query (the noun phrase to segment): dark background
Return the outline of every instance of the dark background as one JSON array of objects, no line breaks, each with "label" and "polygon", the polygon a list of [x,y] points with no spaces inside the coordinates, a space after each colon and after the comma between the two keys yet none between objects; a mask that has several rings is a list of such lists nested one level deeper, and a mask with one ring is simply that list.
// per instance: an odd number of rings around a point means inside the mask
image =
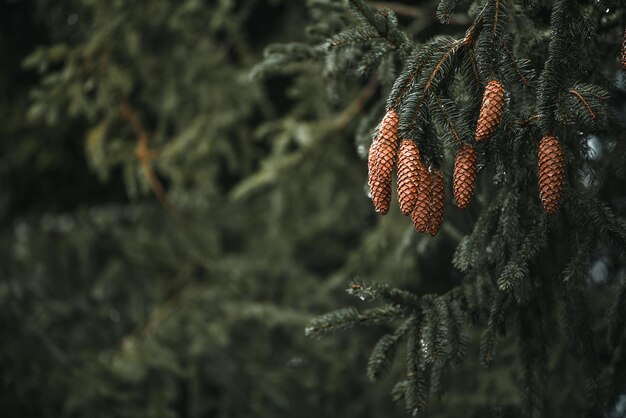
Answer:
[{"label": "dark background", "polygon": [[[368,77],[349,74],[341,89],[329,83],[317,67],[302,63],[296,70],[259,80],[250,77],[250,69],[261,60],[268,43],[303,41],[312,18],[303,2],[272,0],[160,0],[138,1],[94,0],[0,0],[0,417],[357,417],[404,416],[403,407],[392,402],[391,389],[404,367],[396,364],[388,378],[372,384],[364,372],[371,349],[387,326],[371,327],[321,340],[307,339],[303,332],[311,317],[349,305],[370,306],[345,294],[345,289],[356,279],[378,280],[418,293],[441,293],[460,283],[464,277],[449,263],[459,238],[470,231],[480,210],[477,206],[457,215],[457,221],[431,240],[419,238],[396,208],[386,218],[376,217],[367,194],[364,154],[354,139],[361,114],[373,110],[367,101],[337,129],[337,120],[367,85]],[[519,364],[512,352],[515,338],[505,337],[498,360],[490,369],[478,369],[477,346],[469,349],[467,365],[447,378],[451,391],[432,406],[431,416],[485,416],[499,403],[501,412],[519,404]],[[463,11],[447,26],[434,19],[437,1],[402,1],[420,15],[398,14],[418,42],[437,34],[462,34],[471,22]],[[623,273],[615,259],[602,259],[594,265],[601,277]],[[538,9],[532,18],[549,23],[549,8]],[[552,389],[557,405],[569,400],[556,384]],[[567,364],[556,365],[563,381],[576,378],[567,374]],[[380,86],[370,96],[379,101],[387,92]]]}]

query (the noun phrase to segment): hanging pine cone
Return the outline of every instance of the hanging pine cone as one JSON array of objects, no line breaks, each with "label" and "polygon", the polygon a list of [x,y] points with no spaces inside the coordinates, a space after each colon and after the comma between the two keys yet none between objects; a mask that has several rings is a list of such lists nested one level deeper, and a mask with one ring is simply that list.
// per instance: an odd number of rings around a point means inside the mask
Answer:
[{"label": "hanging pine cone", "polygon": [[386,114],[381,123],[377,137],[373,142],[370,148],[370,154],[368,158],[369,181],[368,181],[375,209],[379,213],[384,214],[388,213],[391,199],[391,193],[392,175],[396,157],[398,137],[397,139],[398,116],[394,109],[390,109]]},{"label": "hanging pine cone", "polygon": [[623,37],[623,40],[621,52],[621,66],[622,70],[626,71],[626,29],[625,29]]},{"label": "hanging pine cone", "polygon": [[563,193],[565,168],[564,170],[564,160],[563,151],[561,145],[556,137],[552,135],[546,135],[541,139],[538,150],[538,173],[540,197],[545,210],[550,215],[554,213],[558,210]]},{"label": "hanging pine cone", "polygon": [[427,233],[428,231],[431,214],[431,207],[430,203],[431,197],[431,185],[430,174],[425,164],[418,157],[418,191],[416,203],[411,215],[412,222],[417,232],[422,233]]},{"label": "hanging pine cone", "polygon": [[453,175],[453,186],[454,198],[457,206],[461,209],[467,207],[472,196],[475,183],[476,173],[476,151],[471,145],[463,145],[455,159]]},{"label": "hanging pine cone", "polygon": [[430,174],[431,185],[430,208],[430,218],[428,232],[431,236],[435,236],[438,232],[441,226],[444,217],[445,195],[444,177],[441,171],[435,168]]},{"label": "hanging pine cone", "polygon": [[405,139],[400,143],[397,171],[397,181],[398,199],[401,211],[405,215],[411,214],[417,200],[419,179],[419,169],[420,159],[419,150],[415,142],[409,139]]},{"label": "hanging pine cone", "polygon": [[503,86],[499,81],[494,79],[488,82],[484,92],[480,111],[476,129],[475,138],[476,141],[482,141],[494,133],[497,127],[502,120],[504,109],[504,90]]}]

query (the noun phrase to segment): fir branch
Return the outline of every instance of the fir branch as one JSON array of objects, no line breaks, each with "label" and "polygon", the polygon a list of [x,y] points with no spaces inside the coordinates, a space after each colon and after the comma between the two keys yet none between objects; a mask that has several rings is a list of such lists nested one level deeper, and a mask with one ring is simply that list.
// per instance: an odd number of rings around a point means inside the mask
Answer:
[{"label": "fir branch", "polygon": [[501,0],[492,0],[494,5],[494,14],[492,26],[492,35],[495,39],[496,35],[497,29],[499,25],[501,10]]},{"label": "fir branch", "polygon": [[589,227],[594,228],[604,234],[619,246],[622,252],[626,252],[626,224],[618,217],[613,212],[607,205],[597,199],[588,196],[580,192],[572,191],[564,202],[568,211],[568,215],[582,222]]},{"label": "fir branch", "polygon": [[[441,116],[442,126],[450,132],[456,142],[457,145],[461,146],[463,143],[457,131],[454,127],[453,121],[449,111],[447,110],[442,101],[438,96],[433,94],[431,96],[434,100],[437,103],[432,107],[437,110],[436,114]],[[451,103],[446,103],[448,107],[454,106],[454,102],[448,101]]]},{"label": "fir branch", "polygon": [[418,137],[415,127],[419,127],[418,121],[425,111],[424,106],[430,93],[440,87],[440,85],[446,81],[453,69],[453,64],[456,54],[463,42],[459,39],[443,38],[444,46],[440,54],[434,54],[435,60],[425,64],[424,73],[412,92],[408,96],[401,114],[399,130],[409,137]]},{"label": "fir branch", "polygon": [[543,135],[554,132],[555,113],[559,94],[562,89],[562,80],[571,77],[573,72],[570,64],[572,60],[570,46],[575,35],[569,27],[569,23],[577,19],[584,20],[575,1],[571,0],[555,0],[551,16],[551,39],[549,45],[549,56],[540,77],[539,88],[537,94],[537,104],[539,112],[542,116],[541,124]]},{"label": "fir branch", "polygon": [[331,129],[335,131],[340,131],[346,128],[350,123],[361,111],[365,105],[375,93],[379,84],[377,80],[371,79],[366,86],[363,87],[357,95],[332,122]]},{"label": "fir branch", "polygon": [[591,262],[591,256],[593,252],[595,241],[591,235],[586,237],[582,244],[578,245],[576,253],[572,258],[565,269],[562,274],[562,280],[566,283],[571,282],[572,285],[578,287],[583,285],[588,276]]},{"label": "fir branch", "polygon": [[425,18],[425,14],[421,8],[413,7],[412,6],[400,3],[381,1],[375,1],[371,3],[375,7],[381,9],[387,9],[391,10],[397,14],[415,18],[419,18],[421,19]]},{"label": "fir branch", "polygon": [[454,10],[456,6],[457,0],[440,0],[436,13],[438,20],[442,23],[448,23],[451,14]]},{"label": "fir branch", "polygon": [[424,85],[424,90],[428,90],[432,88],[437,78],[446,64],[451,60],[458,48],[462,44],[462,40],[455,40],[450,43],[447,50],[443,54],[436,63],[433,69],[429,75]]},{"label": "fir branch", "polygon": [[487,367],[492,363],[495,357],[497,338],[498,333],[503,331],[506,318],[505,312],[508,308],[511,299],[508,293],[500,292],[493,300],[490,310],[487,326],[483,332],[481,339],[479,359],[482,366]]},{"label": "fir branch", "polygon": [[412,316],[396,329],[393,333],[384,335],[378,342],[372,351],[368,362],[367,375],[371,381],[376,381],[387,374],[392,365],[395,351],[398,345],[406,336],[409,331],[416,326],[417,317]]},{"label": "fir branch", "polygon": [[546,243],[546,230],[547,226],[546,217],[542,216],[539,221],[530,231],[523,242],[518,252],[505,266],[497,281],[498,286],[501,290],[513,293],[518,301],[525,299],[525,291],[528,287],[528,283],[525,282],[529,275],[528,264],[530,260],[536,256]]},{"label": "fir branch", "polygon": [[416,324],[408,331],[407,346],[407,376],[405,382],[402,386],[406,409],[409,414],[414,415],[426,408],[429,389],[427,382],[424,375],[425,370],[420,361],[423,348],[421,346],[421,330]]},{"label": "fir branch", "polygon": [[589,113],[591,118],[594,120],[598,117],[596,115],[593,111],[587,102],[583,97],[577,90],[573,89],[569,89],[568,92],[576,96],[582,103],[585,107]]},{"label": "fir branch", "polygon": [[122,118],[129,124],[137,140],[136,152],[136,156],[140,164],[142,172],[151,189],[163,207],[169,210],[173,210],[173,208],[167,199],[165,190],[162,184],[156,175],[153,167],[152,162],[158,153],[149,149],[149,137],[136,113],[134,109],[126,99],[123,99],[120,104],[119,113]]},{"label": "fir branch", "polygon": [[453,256],[453,265],[462,271],[467,272],[473,269],[477,269],[480,262],[485,262],[483,255],[486,248],[486,243],[498,218],[502,204],[507,195],[507,188],[501,188],[496,197],[492,200],[487,209],[482,211],[474,226],[472,233],[461,240]]},{"label": "fir branch", "polygon": [[525,88],[530,88],[530,81],[528,77],[529,76],[525,76],[519,63],[513,54],[513,53],[505,41],[500,44],[504,51],[506,56],[513,67],[517,75],[517,79],[520,80]]},{"label": "fir branch", "polygon": [[419,75],[430,58],[440,49],[444,47],[438,39],[427,44],[420,49],[416,48],[409,58],[406,63],[405,68],[395,82],[390,92],[387,103],[387,109],[398,108],[406,93]]},{"label": "fir branch", "polygon": [[324,44],[327,50],[339,48],[355,44],[361,44],[378,39],[389,41],[382,37],[372,28],[368,26],[360,26],[358,27],[349,29],[339,33],[327,40]]},{"label": "fir branch", "polygon": [[394,306],[382,306],[384,307],[375,308],[360,312],[354,307],[343,308],[317,317],[311,320],[309,324],[305,329],[305,333],[307,336],[319,338],[331,333],[344,331],[358,325],[375,325],[389,322],[399,318],[399,312]]},{"label": "fir branch", "polygon": [[421,311],[421,301],[419,297],[410,292],[394,288],[392,288],[385,284],[377,283],[361,282],[359,283],[353,283],[347,291],[350,294],[364,300],[369,300],[380,299],[392,304],[398,306],[415,311]]},{"label": "fir branch", "polygon": [[583,83],[577,83],[566,90],[566,97],[562,98],[559,109],[559,118],[565,122],[570,121],[577,122],[579,130],[595,130],[606,126],[610,117],[608,107],[608,101],[610,97],[607,91],[596,85]]},{"label": "fir branch", "polygon": [[393,13],[389,10],[384,13],[373,8],[362,0],[348,0],[356,14],[375,29],[381,37],[387,40],[398,51],[405,56],[410,49],[411,44],[407,36],[404,32],[397,28],[397,25],[389,25],[389,18],[394,19],[395,24],[395,17],[390,17]]}]

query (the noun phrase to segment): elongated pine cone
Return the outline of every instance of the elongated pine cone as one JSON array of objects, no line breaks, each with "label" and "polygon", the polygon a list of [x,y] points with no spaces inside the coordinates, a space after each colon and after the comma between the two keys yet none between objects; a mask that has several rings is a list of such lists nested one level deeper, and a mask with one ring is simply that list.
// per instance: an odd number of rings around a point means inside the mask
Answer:
[{"label": "elongated pine cone", "polygon": [[391,196],[392,175],[396,160],[398,136],[397,137],[398,119],[397,112],[393,109],[389,109],[380,125],[378,134],[370,147],[370,153],[368,157],[369,183],[370,190],[375,209],[379,213],[384,215],[389,211]]},{"label": "elongated pine cone", "polygon": [[411,215],[411,219],[416,231],[420,233],[427,233],[428,231],[431,214],[431,206],[430,202],[431,198],[431,183],[430,174],[425,164],[418,157],[418,191],[416,203]]},{"label": "elongated pine cone", "polygon": [[541,139],[538,150],[538,171],[540,198],[546,212],[551,215],[558,210],[563,194],[565,169],[564,164],[564,155],[561,145],[556,137],[552,135],[546,135]]},{"label": "elongated pine cone", "polygon": [[463,145],[455,159],[453,175],[453,193],[456,204],[460,209],[467,207],[471,199],[475,185],[476,171],[476,151],[471,145]]},{"label": "elongated pine cone", "polygon": [[623,37],[623,40],[621,52],[621,66],[622,70],[626,71],[626,29],[625,29]]},{"label": "elongated pine cone", "polygon": [[441,171],[435,168],[430,174],[431,186],[430,209],[430,214],[431,214],[429,223],[428,232],[431,236],[435,236],[438,232],[441,226],[444,217],[445,195],[444,177]]},{"label": "elongated pine cone", "polygon": [[484,92],[480,111],[476,129],[475,138],[476,141],[482,141],[494,133],[496,129],[502,120],[504,109],[504,101],[505,101],[503,85],[499,81],[494,79],[488,82]]},{"label": "elongated pine cone", "polygon": [[401,211],[405,215],[411,215],[417,199],[418,193],[420,156],[418,148],[414,141],[404,138],[400,145],[397,170],[397,181],[398,199]]}]

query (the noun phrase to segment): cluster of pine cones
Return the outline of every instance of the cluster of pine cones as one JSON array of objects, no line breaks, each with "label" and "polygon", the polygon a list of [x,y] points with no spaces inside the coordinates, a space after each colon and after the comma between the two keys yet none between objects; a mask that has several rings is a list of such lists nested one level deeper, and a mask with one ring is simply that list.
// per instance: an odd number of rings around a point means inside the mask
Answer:
[{"label": "cluster of pine cones", "polygon": [[[389,211],[391,200],[392,175],[395,168],[397,179],[397,190],[399,206],[404,215],[410,215],[415,229],[420,233],[428,233],[433,236],[437,234],[443,221],[444,211],[444,178],[441,170],[426,165],[421,159],[419,147],[412,139],[404,138],[398,145],[398,116],[396,110],[392,108],[387,111],[379,127],[378,133],[371,145],[368,158],[369,184],[372,199],[377,212],[384,215]],[[557,138],[552,135],[545,135],[540,142],[538,152],[538,172],[540,196],[544,208],[549,215],[557,211],[563,194],[564,172],[564,161],[562,148]],[[485,88],[475,134],[475,141],[483,141],[493,134],[503,118],[505,98],[503,85],[498,80],[490,80]],[[453,194],[456,205],[461,209],[468,206],[472,196],[476,177],[476,151],[471,144],[462,144],[455,158],[453,174]]]}]

